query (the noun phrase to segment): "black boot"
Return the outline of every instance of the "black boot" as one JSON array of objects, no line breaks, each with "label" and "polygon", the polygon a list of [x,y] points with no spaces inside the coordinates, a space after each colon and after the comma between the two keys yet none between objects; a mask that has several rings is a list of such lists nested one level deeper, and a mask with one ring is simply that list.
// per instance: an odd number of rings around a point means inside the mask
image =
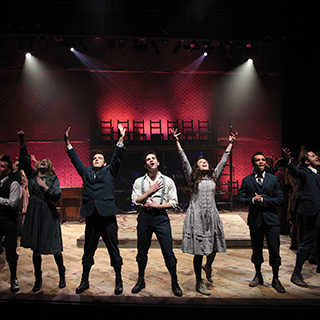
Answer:
[{"label": "black boot", "polygon": [[42,272],[41,270],[37,272],[35,272],[35,283],[32,290],[33,292],[37,292],[41,289],[42,285]]},{"label": "black boot", "polygon": [[178,283],[176,269],[176,265],[173,266],[169,268],[168,269],[171,276],[171,280],[172,290],[175,296],[182,296],[183,294],[181,289]]},{"label": "black boot", "polygon": [[115,287],[114,294],[118,295],[122,293],[123,291],[123,284],[121,276],[121,266],[119,267],[114,268],[116,276],[115,279]]},{"label": "black boot", "polygon": [[11,277],[11,282],[10,280],[11,288],[11,292],[18,292],[20,289],[18,281],[16,276],[17,266],[17,260],[15,261],[7,263],[9,264],[9,266]]},{"label": "black boot", "polygon": [[33,292],[37,292],[41,289],[42,285],[42,277],[41,264],[42,260],[41,255],[34,252],[33,255],[33,261],[35,273],[35,282],[34,286],[32,290]]},{"label": "black boot", "polygon": [[82,293],[86,290],[89,289],[89,280],[88,282],[89,273],[85,272],[84,273],[83,271],[82,276],[80,284],[76,290],[77,295],[78,294]]},{"label": "black boot", "polygon": [[136,284],[132,289],[132,293],[138,293],[143,289],[145,288],[145,284],[144,277],[139,277],[137,282]]},{"label": "black boot", "polygon": [[60,269],[59,270],[59,287],[60,289],[66,287],[65,273],[66,269],[64,266]]},{"label": "black boot", "polygon": [[63,288],[66,287],[65,273],[66,269],[64,265],[63,264],[63,258],[62,254],[57,254],[53,256],[55,257],[54,258],[56,263],[59,271],[59,288]]}]

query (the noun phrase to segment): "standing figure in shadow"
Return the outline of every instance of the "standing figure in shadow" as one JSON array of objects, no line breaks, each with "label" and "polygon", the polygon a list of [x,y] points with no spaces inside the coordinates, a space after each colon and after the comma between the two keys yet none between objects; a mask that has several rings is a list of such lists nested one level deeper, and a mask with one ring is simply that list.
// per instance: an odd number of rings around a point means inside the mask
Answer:
[{"label": "standing figure in shadow", "polygon": [[207,261],[203,268],[206,274],[207,280],[211,283],[213,282],[212,271],[212,264],[215,258],[217,252],[226,252],[226,245],[222,222],[215,201],[216,184],[222,173],[232,149],[237,133],[231,133],[229,137],[229,143],[218,165],[213,169],[211,165],[203,156],[198,157],[192,167],[191,166],[185,153],[179,141],[179,134],[175,128],[171,132],[175,140],[185,174],[188,182],[191,195],[189,206],[186,213],[183,228],[182,251],[194,255],[193,263],[196,280],[196,290],[202,294],[210,296],[210,292],[202,279],[201,272],[203,256],[207,256]]},{"label": "standing figure in shadow", "polygon": [[63,248],[59,214],[54,203],[60,199],[61,195],[61,191],[58,179],[51,161],[45,158],[37,162],[33,169],[30,158],[25,143],[25,134],[22,129],[18,134],[20,141],[20,153],[19,162],[29,181],[29,188],[30,196],[21,236],[21,246],[25,248],[31,248],[33,251],[33,260],[35,276],[35,282],[32,291],[36,292],[40,290],[42,285],[42,272],[41,268],[42,260],[41,255],[53,254],[58,268],[60,280],[59,281],[59,288],[66,287],[65,274],[66,269],[63,263],[63,258],[62,254]]}]

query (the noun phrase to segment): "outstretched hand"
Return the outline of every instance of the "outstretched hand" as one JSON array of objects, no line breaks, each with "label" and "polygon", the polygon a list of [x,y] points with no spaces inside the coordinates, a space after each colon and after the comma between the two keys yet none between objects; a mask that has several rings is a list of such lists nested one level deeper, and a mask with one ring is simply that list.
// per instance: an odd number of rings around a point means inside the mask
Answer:
[{"label": "outstretched hand", "polygon": [[229,143],[234,143],[235,139],[236,141],[236,137],[238,134],[238,132],[233,133],[231,132],[229,136]]},{"label": "outstretched hand", "polygon": [[25,139],[25,133],[23,129],[23,126],[21,126],[21,130],[17,131],[17,133],[19,137],[20,141],[20,145],[24,145]]},{"label": "outstretched hand", "polygon": [[175,129],[171,128],[170,131],[171,129],[171,133],[175,139],[176,141],[178,138],[178,136],[182,133],[178,133],[178,129],[177,128]]},{"label": "outstretched hand", "polygon": [[118,125],[119,132],[121,137],[124,137],[125,136],[126,128],[123,127],[123,125],[119,124]]},{"label": "outstretched hand", "polygon": [[65,131],[64,136],[64,138],[67,146],[68,145],[70,144],[69,136],[71,128],[72,127],[67,127],[69,128]]},{"label": "outstretched hand", "polygon": [[282,148],[283,153],[287,161],[289,162],[289,161],[291,157],[291,151],[290,150],[286,148]]}]

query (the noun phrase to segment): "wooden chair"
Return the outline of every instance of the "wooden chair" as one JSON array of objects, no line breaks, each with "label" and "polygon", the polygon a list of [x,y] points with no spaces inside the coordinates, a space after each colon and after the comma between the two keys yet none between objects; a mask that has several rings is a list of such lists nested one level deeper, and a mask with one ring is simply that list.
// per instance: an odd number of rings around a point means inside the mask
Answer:
[{"label": "wooden chair", "polygon": [[161,120],[158,121],[154,121],[150,120],[150,131],[151,139],[158,140],[163,140],[163,136],[161,128]]},{"label": "wooden chair", "polygon": [[138,141],[142,140],[146,140],[146,136],[144,124],[144,120],[139,121],[133,120],[133,140],[137,140]]},{"label": "wooden chair", "polygon": [[179,131],[178,124],[178,120],[174,120],[174,121],[167,120],[167,134],[168,140],[172,140],[173,138],[173,137],[171,133],[171,129],[178,129]]},{"label": "wooden chair", "polygon": [[112,124],[112,120],[106,121],[104,121],[100,120],[100,128],[101,140],[108,140],[113,141],[113,133],[114,135]]},{"label": "wooden chair", "polygon": [[189,140],[190,136],[192,141],[196,139],[196,133],[194,131],[193,124],[193,120],[189,120],[189,121],[182,120],[182,135],[184,140]]},{"label": "wooden chair", "polygon": [[202,140],[211,140],[211,136],[212,132],[210,127],[209,120],[203,120],[205,121],[198,120],[198,127],[199,139]]}]

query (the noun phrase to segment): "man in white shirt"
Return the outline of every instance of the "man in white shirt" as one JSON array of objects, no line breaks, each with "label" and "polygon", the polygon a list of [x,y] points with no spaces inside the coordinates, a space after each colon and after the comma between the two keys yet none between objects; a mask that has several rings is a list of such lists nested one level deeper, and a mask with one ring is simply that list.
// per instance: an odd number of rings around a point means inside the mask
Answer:
[{"label": "man in white shirt", "polygon": [[11,291],[16,292],[20,290],[16,274],[17,268],[18,254],[16,253],[17,243],[18,217],[18,206],[23,193],[18,182],[8,176],[12,169],[12,163],[9,156],[2,156],[0,160],[0,234],[4,235],[5,239],[5,247],[6,259],[9,265],[11,277]]},{"label": "man in white shirt", "polygon": [[166,266],[171,276],[172,288],[173,293],[177,296],[182,296],[182,291],[178,283],[176,271],[177,260],[173,252],[172,241],[172,236],[170,220],[167,214],[167,209],[174,208],[178,205],[177,193],[175,185],[172,179],[162,174],[158,168],[160,164],[157,158],[157,154],[153,151],[148,151],[144,156],[144,165],[148,172],[142,177],[136,179],[133,186],[132,201],[135,205],[143,207],[138,217],[137,235],[138,237],[138,249],[137,260],[139,272],[139,277],[137,283],[132,289],[132,293],[139,293],[145,286],[144,276],[148,258],[148,251],[150,247],[153,232],[155,233],[159,242]]}]

